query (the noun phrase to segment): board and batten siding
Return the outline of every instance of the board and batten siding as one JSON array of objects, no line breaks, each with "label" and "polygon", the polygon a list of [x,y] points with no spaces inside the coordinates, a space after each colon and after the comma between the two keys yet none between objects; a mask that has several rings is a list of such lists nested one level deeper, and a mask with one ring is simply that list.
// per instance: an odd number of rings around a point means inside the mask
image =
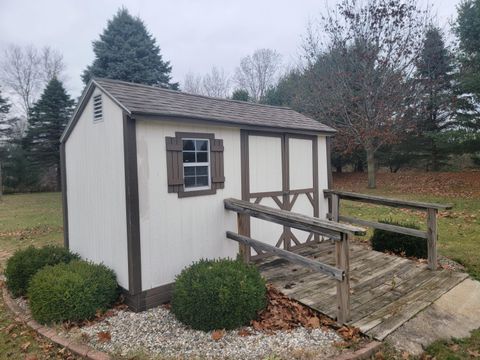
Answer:
[{"label": "board and batten siding", "polygon": [[[224,257],[235,258],[238,251],[238,244],[227,239],[225,235],[226,230],[237,231],[236,213],[224,210],[223,200],[230,197],[241,198],[240,129],[226,127],[188,124],[177,122],[158,121],[139,117],[137,121],[136,133],[137,139],[137,159],[139,190],[142,289],[145,290],[173,282],[178,273],[193,262],[202,258],[210,259]],[[168,193],[165,137],[174,137],[176,132],[213,133],[217,139],[223,139],[224,149],[224,165],[225,185],[224,189],[218,189],[215,194],[179,198],[177,193]]]},{"label": "board and batten siding", "polygon": [[318,136],[318,163],[319,201],[319,219],[327,219],[328,207],[328,201],[323,195],[323,190],[329,188],[328,180],[329,176],[328,171],[329,167],[327,163],[327,140],[326,136]]},{"label": "board and batten siding", "polygon": [[66,171],[68,207],[69,247],[73,252],[77,252],[85,259],[98,263],[103,263],[115,271],[119,285],[128,290],[128,272],[124,160],[122,109],[103,94],[103,120],[93,122],[93,97],[101,92],[97,88],[86,105],[76,125],[65,144]]},{"label": "board and batten siding", "polygon": [[[249,159],[249,171],[250,193],[256,193],[276,191],[282,191],[283,185],[282,176],[282,141],[281,137],[275,136],[249,135],[248,141]],[[283,231],[283,226],[275,223],[251,217],[250,221],[251,231],[250,235],[254,239],[261,241],[270,245],[275,246],[279,238]],[[266,197],[261,200],[260,204],[274,208],[279,207],[271,197]],[[252,248],[252,255],[256,253]]]}]

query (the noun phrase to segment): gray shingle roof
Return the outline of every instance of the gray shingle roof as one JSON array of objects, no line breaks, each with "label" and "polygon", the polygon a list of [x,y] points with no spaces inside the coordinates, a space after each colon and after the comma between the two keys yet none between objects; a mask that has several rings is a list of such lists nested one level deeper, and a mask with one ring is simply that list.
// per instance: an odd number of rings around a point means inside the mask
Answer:
[{"label": "gray shingle roof", "polygon": [[138,84],[115,80],[95,78],[93,82],[113,97],[120,104],[132,114],[143,114],[173,116],[178,116],[243,125],[312,131],[317,132],[335,132],[335,130],[313,119],[299,113],[289,108],[272,106],[222,99],[190,94],[151,86]]}]

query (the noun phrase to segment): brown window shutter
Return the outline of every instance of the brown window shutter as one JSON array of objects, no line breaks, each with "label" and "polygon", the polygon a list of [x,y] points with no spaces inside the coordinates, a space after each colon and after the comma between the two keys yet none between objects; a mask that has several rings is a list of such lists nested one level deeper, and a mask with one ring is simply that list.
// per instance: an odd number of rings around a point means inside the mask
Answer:
[{"label": "brown window shutter", "polygon": [[223,189],[225,181],[224,172],[224,148],[222,139],[211,139],[211,161],[212,189]]},{"label": "brown window shutter", "polygon": [[183,190],[183,186],[184,182],[183,177],[183,162],[182,153],[183,145],[181,138],[171,137],[166,137],[167,170],[168,192],[171,193],[177,193]]}]

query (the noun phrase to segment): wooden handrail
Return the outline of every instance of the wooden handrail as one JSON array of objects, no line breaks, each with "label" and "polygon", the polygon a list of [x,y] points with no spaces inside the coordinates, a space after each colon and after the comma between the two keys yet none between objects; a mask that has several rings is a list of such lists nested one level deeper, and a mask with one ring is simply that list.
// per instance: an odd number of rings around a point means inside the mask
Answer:
[{"label": "wooden handrail", "polygon": [[324,274],[337,280],[343,280],[345,276],[345,271],[329,265],[297,254],[290,251],[284,250],[257,240],[228,231],[226,233],[227,238],[252,247],[257,251],[259,250],[266,251],[289,261],[309,268],[313,270]]},{"label": "wooden handrail", "polygon": [[[428,238],[428,233],[425,231],[394,225],[391,224],[378,222],[365,220],[353,217],[347,216],[339,215],[339,221],[358,225],[366,227],[370,227],[387,231],[403,234],[426,239]],[[328,213],[326,218],[332,219],[332,214]]]},{"label": "wooden handrail", "polygon": [[[443,204],[419,202],[402,200],[349,192],[330,190],[324,190],[324,195],[330,198],[330,203],[331,213],[327,213],[327,218],[337,222],[342,221],[353,224],[371,227],[388,231],[427,239],[428,263],[429,269],[434,270],[437,268],[437,250],[438,230],[437,219],[438,211],[452,208],[452,204]],[[392,207],[407,208],[426,211],[427,215],[427,231],[425,232],[420,230],[394,225],[360,219],[354,217],[344,216],[340,215],[340,201],[341,199]]]},{"label": "wooden handrail", "polygon": [[422,202],[403,200],[370,195],[351,192],[332,190],[324,190],[325,196],[330,196],[333,194],[337,195],[339,198],[347,200],[363,202],[364,203],[369,203],[394,207],[407,208],[421,210],[431,209],[442,210],[446,210],[450,209],[454,206],[450,204],[426,203]]},{"label": "wooden handrail", "polygon": [[335,240],[341,240],[341,234],[366,235],[366,230],[362,228],[350,225],[321,219],[285,210],[278,209],[258,204],[253,204],[247,201],[232,198],[224,199],[224,204],[225,208],[242,214],[246,214],[254,217],[297,229],[315,233],[320,235],[329,237]]},{"label": "wooden handrail", "polygon": [[[224,200],[225,209],[237,212],[238,234],[228,231],[227,238],[239,242],[239,252],[242,259],[246,262],[250,262],[250,249],[253,248],[258,251],[264,251],[308,267],[336,279],[337,283],[337,322],[343,324],[350,320],[350,296],[349,273],[349,235],[362,235],[366,233],[365,229],[354,226],[321,219],[288,211],[257,204],[253,204],[247,201],[229,198]],[[250,216],[275,223],[320,235],[336,240],[335,247],[335,267],[301,256],[290,251],[255,240],[250,237]]]}]

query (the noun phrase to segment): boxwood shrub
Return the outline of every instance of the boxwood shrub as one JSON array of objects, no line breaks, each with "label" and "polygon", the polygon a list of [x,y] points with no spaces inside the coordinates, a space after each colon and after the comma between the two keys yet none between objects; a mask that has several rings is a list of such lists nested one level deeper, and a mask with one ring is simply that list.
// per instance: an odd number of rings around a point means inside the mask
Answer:
[{"label": "boxwood shrub", "polygon": [[[408,235],[401,234],[379,229],[375,229],[373,234],[370,240],[373,250],[384,252],[389,251],[400,255],[404,255],[408,257],[423,258],[427,258],[427,240],[423,238],[420,238]],[[379,221],[382,223],[394,225],[415,229],[419,229],[417,224],[410,222],[404,222],[388,219]]]},{"label": "boxwood shrub", "polygon": [[222,260],[200,260],[184,270],[177,276],[174,287],[171,308],[177,319],[195,329],[207,331],[218,329],[232,329],[246,324],[256,317],[258,311],[266,307],[266,285],[257,268],[237,260],[220,259]]},{"label": "boxwood shrub", "polygon": [[59,263],[67,263],[73,260],[78,260],[79,256],[70,252],[66,248],[55,246],[47,246],[40,248],[35,248],[31,246],[25,249],[16,251],[13,256],[8,259],[5,270],[6,284],[12,295],[16,297],[25,295],[30,281],[33,275],[46,265],[55,265]]},{"label": "boxwood shrub", "polygon": [[97,311],[105,311],[116,299],[118,295],[116,277],[113,271],[105,266],[82,261],[73,261],[67,264],[62,263],[54,266],[46,266],[34,275],[29,285],[28,292],[31,312],[34,319],[43,324],[66,321],[67,320],[74,321],[85,320],[94,317]]}]

